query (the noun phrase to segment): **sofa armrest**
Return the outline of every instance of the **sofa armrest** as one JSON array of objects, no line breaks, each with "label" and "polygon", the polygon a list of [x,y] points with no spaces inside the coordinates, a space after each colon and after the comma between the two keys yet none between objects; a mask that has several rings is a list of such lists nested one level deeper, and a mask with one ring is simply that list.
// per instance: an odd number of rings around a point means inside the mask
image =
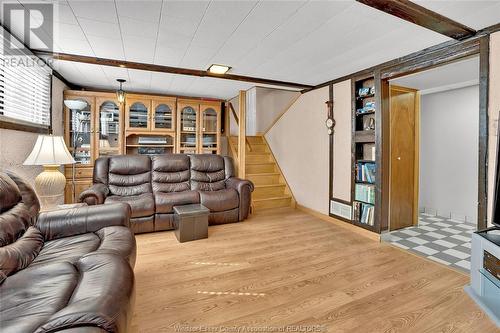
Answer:
[{"label": "sofa armrest", "polygon": [[242,221],[248,217],[250,209],[251,201],[251,194],[254,189],[254,184],[250,181],[234,177],[231,177],[226,180],[226,188],[230,188],[234,189],[238,192],[239,196],[239,221]]},{"label": "sofa armrest", "polygon": [[79,196],[79,202],[83,202],[87,204],[88,205],[94,205],[103,204],[105,200],[109,193],[109,190],[107,186],[103,184],[95,184],[89,188],[88,189],[83,191]]},{"label": "sofa armrest", "polygon": [[87,206],[71,209],[53,211],[41,213],[38,217],[36,226],[43,234],[45,240],[49,240],[71,236],[97,231],[105,227],[112,226],[124,226],[129,227],[131,212],[130,205],[122,203],[94,206]]}]

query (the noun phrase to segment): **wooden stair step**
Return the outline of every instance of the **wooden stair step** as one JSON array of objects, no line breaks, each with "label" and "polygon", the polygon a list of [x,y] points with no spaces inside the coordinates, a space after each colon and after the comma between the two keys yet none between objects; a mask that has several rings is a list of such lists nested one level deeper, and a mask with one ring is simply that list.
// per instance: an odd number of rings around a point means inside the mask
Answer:
[{"label": "wooden stair step", "polygon": [[247,164],[256,163],[271,163],[271,157],[269,153],[262,152],[258,153],[251,154],[247,152],[246,161]]},{"label": "wooden stair step", "polygon": [[257,199],[263,199],[284,196],[285,194],[286,184],[266,184],[264,185],[255,185],[255,187],[254,191],[252,195],[252,198]]},{"label": "wooden stair step", "polygon": [[269,173],[260,173],[254,174],[248,173],[246,174],[246,178],[252,181],[256,186],[261,185],[280,184],[280,174],[276,172],[273,172]]},{"label": "wooden stair step", "polygon": [[292,201],[291,203],[292,197],[289,195],[285,195],[283,196],[274,197],[263,199],[252,199],[254,209],[260,210],[261,209],[268,209],[284,207],[290,207],[292,203]]},{"label": "wooden stair step", "polygon": [[250,163],[246,163],[245,168],[246,168],[246,172],[250,174],[267,173],[272,173],[277,171],[274,163],[258,163],[254,164]]},{"label": "wooden stair step", "polygon": [[265,144],[264,140],[263,140],[262,136],[247,136],[246,138],[250,145],[255,144]]}]

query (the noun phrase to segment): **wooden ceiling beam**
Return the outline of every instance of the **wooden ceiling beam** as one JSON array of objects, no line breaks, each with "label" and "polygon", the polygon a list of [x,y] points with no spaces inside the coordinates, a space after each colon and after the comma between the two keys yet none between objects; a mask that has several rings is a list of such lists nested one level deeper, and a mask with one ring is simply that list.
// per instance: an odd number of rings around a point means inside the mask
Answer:
[{"label": "wooden ceiling beam", "polygon": [[75,62],[123,68],[140,70],[190,76],[207,77],[245,82],[256,83],[300,89],[309,89],[314,86],[299,83],[283,81],[261,78],[246,76],[231,74],[215,74],[205,70],[200,70],[183,68],[144,63],[134,62],[122,60],[102,58],[78,55],[63,53],[50,52],[38,50],[33,50],[34,54],[40,57],[47,56],[55,60]]},{"label": "wooden ceiling beam", "polygon": [[356,0],[356,1],[407,21],[457,40],[462,40],[473,36],[476,34],[475,30],[444,16],[419,5],[408,0]]}]

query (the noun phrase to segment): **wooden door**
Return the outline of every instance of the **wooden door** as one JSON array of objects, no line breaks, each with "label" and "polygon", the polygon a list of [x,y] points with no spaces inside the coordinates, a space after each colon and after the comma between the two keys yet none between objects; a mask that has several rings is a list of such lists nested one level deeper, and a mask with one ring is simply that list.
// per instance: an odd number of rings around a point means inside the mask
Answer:
[{"label": "wooden door", "polygon": [[126,110],[125,129],[128,131],[149,131],[151,128],[151,100],[146,99],[134,98],[126,98]]},{"label": "wooden door", "polygon": [[123,127],[123,116],[122,107],[115,97],[97,97],[96,100],[95,147],[95,157],[117,155],[122,153]]},{"label": "wooden door", "polygon": [[177,128],[177,153],[196,154],[199,150],[199,121],[200,123],[199,114],[199,101],[180,100],[178,103]]},{"label": "wooden door", "polygon": [[95,98],[89,96],[65,94],[64,99],[67,100],[78,100],[85,101],[87,104],[85,108],[81,110],[71,110],[64,105],[65,123],[65,138],[66,144],[70,152],[75,159],[77,168],[92,166],[95,159],[95,112]]},{"label": "wooden door", "polygon": [[416,225],[418,220],[418,164],[419,122],[419,101],[420,97],[417,90],[395,86],[390,86],[390,196],[389,219],[389,229],[390,231]]},{"label": "wooden door", "polygon": [[150,126],[153,131],[166,132],[171,132],[175,131],[176,107],[176,97],[170,98],[157,98],[152,101],[152,109],[151,126]]},{"label": "wooden door", "polygon": [[200,139],[198,153],[209,154],[219,154],[220,146],[221,117],[221,111],[220,103],[210,103],[204,102],[200,104],[199,141]]}]

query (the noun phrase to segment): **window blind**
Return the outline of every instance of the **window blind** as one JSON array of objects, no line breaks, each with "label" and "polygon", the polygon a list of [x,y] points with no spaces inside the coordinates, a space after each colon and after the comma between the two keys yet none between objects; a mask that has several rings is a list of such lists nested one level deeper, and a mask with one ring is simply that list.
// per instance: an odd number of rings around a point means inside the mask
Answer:
[{"label": "window blind", "polygon": [[50,127],[51,93],[51,69],[40,59],[32,54],[25,52],[19,55],[19,51],[14,52],[3,45],[10,45],[10,40],[4,39],[5,33],[1,27],[0,46],[0,120],[15,122],[44,127]]}]

